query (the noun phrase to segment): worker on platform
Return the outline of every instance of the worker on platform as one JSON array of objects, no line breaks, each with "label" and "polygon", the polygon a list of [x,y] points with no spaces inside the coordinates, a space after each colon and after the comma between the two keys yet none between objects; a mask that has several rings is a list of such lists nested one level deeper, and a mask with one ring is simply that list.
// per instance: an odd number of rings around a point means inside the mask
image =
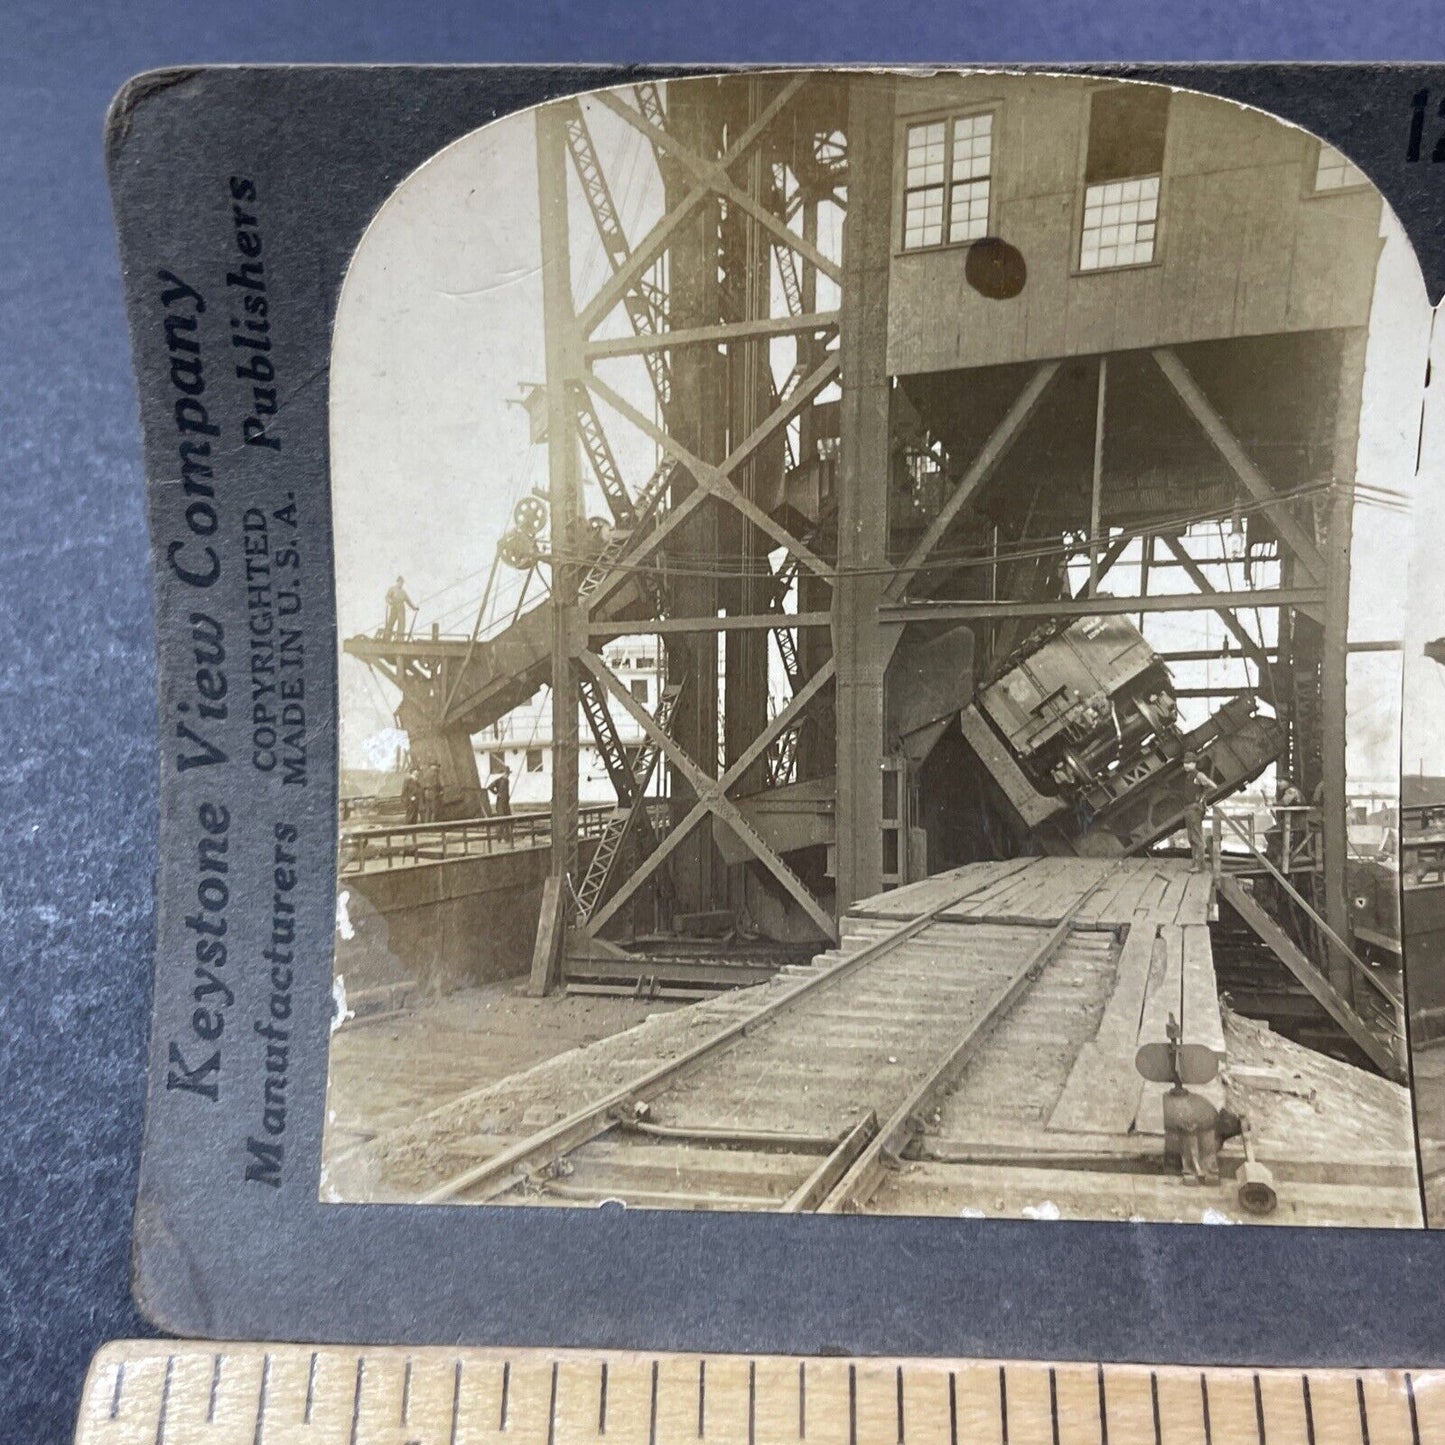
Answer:
[{"label": "worker on platform", "polygon": [[411,601],[406,591],[403,577],[398,575],[394,584],[385,594],[386,616],[382,637],[385,641],[401,640],[408,632],[406,614],[408,607],[414,612],[418,610],[417,605]]},{"label": "worker on platform", "polygon": [[498,775],[489,785],[489,791],[492,795],[493,811],[494,816],[503,817],[511,815],[510,794],[510,774],[504,771]]},{"label": "worker on platform", "polygon": [[1208,797],[1214,786],[1213,781],[1195,753],[1191,751],[1184,753],[1183,768],[1188,795],[1185,811],[1185,820],[1191,855],[1191,872],[1202,873],[1207,871],[1208,862],[1205,842],[1204,821]]},{"label": "worker on platform", "polygon": [[404,805],[406,823],[412,825],[421,822],[423,788],[420,770],[413,765],[406,775],[402,787],[402,797]]},{"label": "worker on platform", "polygon": [[430,823],[437,821],[441,810],[442,790],[441,770],[439,763],[433,762],[427,766],[423,783],[423,822]]},{"label": "worker on platform", "polygon": [[[512,812],[510,798],[510,773],[503,769],[488,785],[487,792],[490,796],[493,815],[500,818],[509,818]],[[499,832],[502,842],[508,846],[512,844],[514,835],[511,823],[503,824]]]}]

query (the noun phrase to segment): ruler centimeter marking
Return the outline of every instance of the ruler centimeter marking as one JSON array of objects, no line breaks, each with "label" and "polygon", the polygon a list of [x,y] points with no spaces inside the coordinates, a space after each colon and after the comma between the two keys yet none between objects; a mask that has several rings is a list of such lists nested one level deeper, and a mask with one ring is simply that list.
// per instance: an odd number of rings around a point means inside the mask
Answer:
[{"label": "ruler centimeter marking", "polygon": [[686,1445],[1062,1445],[1445,1445],[1445,1371],[1311,1370],[1131,1366],[974,1360],[650,1355],[626,1352],[323,1346],[139,1341],[108,1344],[94,1359],[83,1394],[75,1445]]}]

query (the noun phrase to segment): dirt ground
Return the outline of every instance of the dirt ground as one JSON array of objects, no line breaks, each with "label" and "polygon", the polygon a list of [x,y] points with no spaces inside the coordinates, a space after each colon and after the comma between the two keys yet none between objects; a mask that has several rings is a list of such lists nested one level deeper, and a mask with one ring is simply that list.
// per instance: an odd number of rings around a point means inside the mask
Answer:
[{"label": "dirt ground", "polygon": [[[590,996],[527,999],[512,981],[425,1002],[403,1014],[348,1027],[334,1039],[325,1197],[351,1200],[406,1200],[629,1082],[643,1069],[676,1057],[796,981],[787,976],[687,1007]],[[1406,1089],[1287,1041],[1257,1022],[1226,1014],[1231,1106],[1248,1117],[1260,1157],[1276,1172],[1280,1201],[1273,1224],[1419,1225],[1410,1099]],[[709,1075],[704,1098],[688,1080],[674,1090],[673,1106],[691,1105],[687,1122],[836,1131],[850,1081],[877,1078],[903,1062],[904,1048],[879,1032],[888,1004],[881,995],[871,1003],[835,998],[826,1042],[779,1025]],[[1232,1182],[1182,1191],[1178,1181],[1146,1174],[1132,1181],[1104,1166],[1045,1169],[919,1164],[873,1201],[878,1213],[984,1213],[1006,1217],[1239,1219]],[[983,1086],[946,1101],[941,1112],[960,1138],[1008,1143],[1038,1136],[1049,1143],[1045,1124],[1069,1059],[1093,1026],[1109,975],[1106,954],[1077,959],[1051,987],[1036,988],[980,1058]],[[1445,1048],[1417,1057],[1427,1171],[1445,1163]],[[889,980],[875,970],[863,982],[876,994]],[[1227,1145],[1231,1177],[1241,1148]],[[1113,1142],[1139,1150],[1141,1142],[1130,1135]]]},{"label": "dirt ground", "polygon": [[[509,1028],[501,1029],[489,1014],[473,1023],[470,1035],[460,1027],[448,1051],[438,1044],[420,1018],[406,1041],[398,1039],[392,1048],[456,1054],[458,1048],[487,1052],[486,1069],[453,1069],[446,1087],[436,1087],[427,1099],[401,1099],[394,1112],[371,1106],[369,1138],[355,1132],[326,1149],[325,1194],[351,1202],[402,1202],[502,1147],[503,1142],[552,1123],[636,1077],[645,1066],[676,1057],[716,1031],[736,1007],[749,1007],[767,984],[704,1002],[675,1006],[593,998],[510,999]],[[350,1072],[350,1086],[380,1100],[389,1090],[379,1079],[380,1049]],[[569,1045],[565,1032],[569,1017],[601,1004],[605,1010],[576,1019],[584,1025]],[[507,1041],[507,1058],[493,1055],[492,1044]],[[541,1039],[516,1037],[521,1029],[537,1029]],[[432,1062],[426,1075],[440,1079],[440,1063]],[[595,1031],[584,1048],[588,1022]]]},{"label": "dirt ground", "polygon": [[328,1153],[340,1152],[405,1124],[450,1099],[521,1072],[544,1060],[627,1030],[676,1005],[594,996],[526,997],[515,978],[419,1002],[402,1013],[352,1023],[335,1034],[331,1044],[328,1104]]}]

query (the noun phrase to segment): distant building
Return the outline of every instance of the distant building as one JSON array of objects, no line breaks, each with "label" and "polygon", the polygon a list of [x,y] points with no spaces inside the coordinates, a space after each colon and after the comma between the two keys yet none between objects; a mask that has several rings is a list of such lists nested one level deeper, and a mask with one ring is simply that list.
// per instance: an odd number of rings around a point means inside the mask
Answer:
[{"label": "distant building", "polygon": [[[544,691],[478,733],[472,741],[484,785],[504,772],[510,776],[512,808],[544,808],[550,800],[553,763],[550,692]],[[650,713],[655,710],[664,682],[664,662],[656,637],[620,638],[605,646],[602,656],[641,707]],[[581,749],[579,764],[579,802],[584,806],[614,803],[616,797],[601,756],[579,706]],[[642,729],[619,704],[611,708],[620,738],[629,749],[640,746],[644,736]],[[661,769],[653,789],[660,788]]]}]

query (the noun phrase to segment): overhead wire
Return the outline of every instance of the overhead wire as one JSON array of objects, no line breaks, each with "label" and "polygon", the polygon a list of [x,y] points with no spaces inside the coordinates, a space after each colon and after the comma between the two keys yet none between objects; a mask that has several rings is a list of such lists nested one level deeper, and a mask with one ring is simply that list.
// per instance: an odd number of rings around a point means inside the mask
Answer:
[{"label": "overhead wire", "polygon": [[[928,558],[908,568],[913,573],[949,571],[1023,561],[1073,556],[1079,549],[1077,543],[1049,541],[1043,545],[1002,549],[996,554],[979,546],[953,552],[934,551]],[[671,554],[666,564],[630,563],[624,559],[612,564],[615,571],[642,575],[661,574],[712,579],[731,579],[746,575],[767,579],[770,570],[756,564],[746,565],[743,559],[715,555],[710,559],[692,559]],[[1218,521],[1217,507],[1152,520],[1147,526],[1118,530],[1109,540],[1137,540],[1169,528]],[[1240,514],[1266,510],[1281,503],[1300,500],[1331,491],[1334,484],[1324,483],[1281,493],[1268,500],[1239,506]],[[901,564],[894,562],[872,567],[832,567],[835,575],[849,577],[896,576]],[[552,554],[565,565],[588,566],[595,559],[588,553],[557,552]],[[1216,565],[1221,559],[1209,558],[1202,565]]]}]

